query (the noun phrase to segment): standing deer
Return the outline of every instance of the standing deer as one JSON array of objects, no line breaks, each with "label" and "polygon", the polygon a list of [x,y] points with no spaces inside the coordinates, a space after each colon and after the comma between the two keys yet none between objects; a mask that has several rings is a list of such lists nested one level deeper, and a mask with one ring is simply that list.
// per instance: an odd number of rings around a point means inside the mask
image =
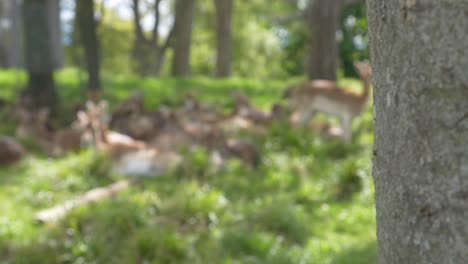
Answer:
[{"label": "standing deer", "polygon": [[285,97],[291,99],[291,105],[294,110],[293,119],[296,119],[300,126],[305,126],[315,114],[317,111],[327,114],[336,116],[341,119],[341,125],[343,133],[343,137],[346,143],[350,143],[352,138],[351,131],[351,126],[353,119],[360,115],[365,108],[370,92],[372,71],[369,62],[356,62],[355,67],[359,75],[363,85],[363,92],[358,94],[339,87],[337,83],[325,80],[314,80],[298,86],[289,88],[285,93]]}]

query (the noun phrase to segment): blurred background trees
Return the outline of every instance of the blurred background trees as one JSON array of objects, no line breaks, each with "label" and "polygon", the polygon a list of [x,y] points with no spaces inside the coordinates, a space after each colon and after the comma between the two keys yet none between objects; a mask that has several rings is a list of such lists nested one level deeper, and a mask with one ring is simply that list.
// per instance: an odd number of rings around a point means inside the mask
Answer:
[{"label": "blurred background trees", "polygon": [[[174,76],[201,75],[224,77],[233,76],[252,78],[286,78],[305,75],[309,78],[337,79],[337,75],[353,76],[352,60],[368,58],[367,38],[364,1],[356,0],[299,0],[277,1],[254,0],[250,1],[216,0],[179,1],[173,0],[120,0],[116,1],[94,0],[45,0],[49,36],[47,42],[51,49],[54,67],[79,67],[87,70],[88,79],[87,88],[99,90],[100,84],[99,72],[133,74],[144,76]],[[0,65],[6,68],[26,67],[25,43],[21,18],[27,1],[5,0],[0,3],[1,24]]]}]

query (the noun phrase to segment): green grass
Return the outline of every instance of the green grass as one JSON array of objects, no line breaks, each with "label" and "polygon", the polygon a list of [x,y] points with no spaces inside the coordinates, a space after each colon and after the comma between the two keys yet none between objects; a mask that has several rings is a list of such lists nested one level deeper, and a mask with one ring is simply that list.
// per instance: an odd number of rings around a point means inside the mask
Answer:
[{"label": "green grass", "polygon": [[[278,124],[269,129],[267,136],[253,138],[262,153],[262,162],[258,168],[252,169],[235,160],[230,161],[225,169],[219,170],[207,164],[207,154],[202,150],[189,155],[182,166],[158,178],[146,180],[114,199],[75,210],[63,222],[43,226],[34,224],[33,217],[35,212],[76,196],[91,188],[111,183],[120,177],[109,172],[109,165],[104,158],[90,151],[85,151],[55,160],[48,159],[40,155],[31,155],[20,164],[7,168],[0,168],[0,263],[255,263],[376,263],[374,192],[370,171],[370,163],[372,140],[372,115],[370,109],[353,124],[355,136],[352,144],[347,146],[339,142],[326,140],[311,131],[293,130]],[[175,105],[179,102],[178,96],[186,91],[195,91],[204,101],[221,108],[229,108],[231,101],[228,96],[231,92],[241,90],[253,98],[254,103],[266,109],[277,100],[286,86],[286,82],[233,79],[222,81],[199,77],[187,79],[145,79],[117,76],[104,76],[104,95],[114,105],[140,87],[146,92],[145,102],[149,108],[162,104]],[[71,111],[73,104],[82,100],[76,71],[66,70],[56,76],[60,93],[64,101],[63,108]],[[13,99],[26,80],[24,74],[15,72],[0,72],[0,98]],[[0,133],[11,134],[14,130],[14,122],[4,113]],[[356,80],[342,80],[346,84],[358,89]]]}]

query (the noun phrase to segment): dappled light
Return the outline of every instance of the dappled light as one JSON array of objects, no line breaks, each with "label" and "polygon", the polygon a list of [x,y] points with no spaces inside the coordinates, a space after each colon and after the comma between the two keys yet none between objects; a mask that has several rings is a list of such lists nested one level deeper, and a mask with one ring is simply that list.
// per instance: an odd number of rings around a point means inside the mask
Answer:
[{"label": "dappled light", "polygon": [[[320,1],[144,0],[119,1],[67,0],[24,1],[8,0],[0,3],[0,194],[0,262],[11,263],[374,263],[377,259],[374,187],[371,171],[373,140],[371,69],[368,61],[365,1]],[[309,17],[321,10],[333,12],[333,17]]]}]

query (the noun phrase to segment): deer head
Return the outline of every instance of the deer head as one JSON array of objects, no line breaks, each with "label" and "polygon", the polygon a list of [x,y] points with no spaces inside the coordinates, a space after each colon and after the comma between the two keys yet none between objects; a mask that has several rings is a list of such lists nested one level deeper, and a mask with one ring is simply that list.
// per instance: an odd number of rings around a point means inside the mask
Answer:
[{"label": "deer head", "polygon": [[359,61],[361,62],[356,62],[355,61],[354,66],[357,72],[361,79],[369,79],[372,75],[372,69],[370,63],[367,61]]}]

